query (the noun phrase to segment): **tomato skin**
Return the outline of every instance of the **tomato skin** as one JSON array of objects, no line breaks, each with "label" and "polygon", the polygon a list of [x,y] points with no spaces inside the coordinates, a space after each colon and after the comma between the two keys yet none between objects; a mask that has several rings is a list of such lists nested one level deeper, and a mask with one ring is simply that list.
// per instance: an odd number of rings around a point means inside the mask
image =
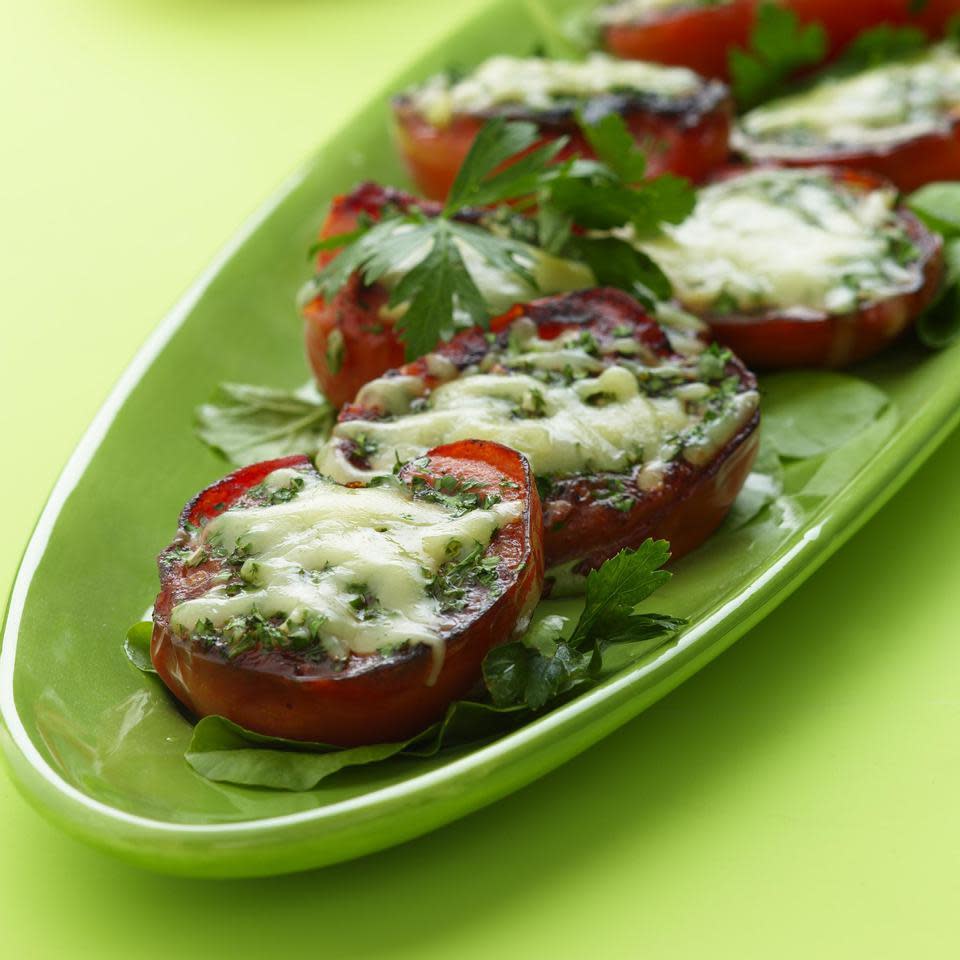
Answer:
[{"label": "tomato skin", "polygon": [[[940,237],[929,230],[909,211],[902,209],[897,213],[919,254],[915,287],[895,296],[865,304],[856,312],[835,316],[824,311],[802,307],[769,309],[757,312],[735,312],[723,315],[699,312],[701,319],[708,323],[718,340],[730,348],[751,368],[765,370],[801,367],[845,367],[875,355],[901,336],[936,297],[944,275],[943,243]],[[854,189],[867,191],[890,185],[873,173],[829,167],[831,175],[837,182]],[[744,168],[726,170],[718,179],[738,176]]]},{"label": "tomato skin", "polygon": [[[702,7],[690,6],[652,12],[645,17],[628,23],[608,25],[603,29],[603,46],[617,56],[688,67],[707,77],[729,80],[728,54],[733,47],[747,48],[760,0],[734,0],[728,4]],[[828,34],[827,60],[835,59],[861,31],[882,23],[898,26],[918,26],[932,37],[942,36],[951,17],[960,11],[959,0],[929,0],[921,12],[911,13],[911,0],[781,0],[781,4],[793,10],[802,23],[821,23]]]},{"label": "tomato skin", "polygon": [[960,3],[955,0],[928,0],[921,11],[911,13],[912,0],[809,0],[786,0],[786,5],[791,8],[803,23],[820,22],[826,28],[828,36],[828,59],[832,59],[837,55],[864,30],[879,24],[887,24],[898,27],[913,26],[921,28],[931,37],[942,36],[951,17],[960,11]]},{"label": "tomato skin", "polygon": [[[648,177],[670,172],[700,182],[725,161],[728,156],[733,107],[728,91],[719,84],[707,84],[699,93],[670,106],[655,98],[623,98],[623,107],[616,109],[639,144],[655,143],[648,156]],[[488,119],[487,115],[459,114],[445,127],[435,127],[415,109],[407,98],[399,97],[393,101],[395,135],[402,155],[411,176],[424,195],[440,200],[445,198],[479,130]],[[509,118],[536,123],[543,137],[530,150],[565,135],[570,141],[557,158],[562,161],[574,157],[596,158],[570,111],[540,112],[518,110],[509,112]]]},{"label": "tomato skin", "polygon": [[[544,541],[547,568],[573,562],[575,574],[586,574],[623,549],[637,547],[648,537],[669,539],[675,560],[700,544],[720,525],[749,473],[757,451],[759,417],[758,413],[704,465],[698,468],[681,458],[669,464],[662,484],[652,490],[640,491],[629,474],[587,474],[561,480],[543,497]],[[502,336],[516,319],[526,316],[536,324],[540,338],[551,339],[570,329],[586,329],[600,342],[612,337],[615,329],[628,325],[634,329],[633,337],[648,351],[664,359],[677,360],[661,327],[631,297],[619,290],[599,289],[549,297],[516,307],[491,322],[491,333]],[[490,349],[484,331],[469,330],[436,347],[435,352],[461,370],[479,363]],[[611,480],[621,480],[631,492],[633,503],[629,510],[618,509],[601,498]],[[421,358],[398,369],[397,374],[419,377],[431,389],[441,382],[431,371],[430,358]],[[375,419],[380,415],[378,409],[355,403],[344,406],[338,420]],[[739,379],[742,389],[756,389],[755,377],[734,357],[726,373]]]},{"label": "tomato skin", "polygon": [[[223,715],[247,728],[268,735],[347,746],[399,740],[410,737],[440,718],[451,701],[466,696],[480,678],[482,659],[493,646],[506,641],[526,622],[540,597],[543,580],[542,519],[539,498],[526,459],[498,443],[463,441],[432,450],[430,470],[407,465],[399,477],[408,481],[415,475],[453,475],[477,480],[506,499],[522,499],[524,514],[501,529],[489,549],[501,558],[499,596],[485,595],[482,608],[450,615],[444,659],[434,684],[428,682],[434,667],[432,654],[424,645],[394,653],[352,657],[337,671],[326,662],[308,661],[289,651],[249,650],[232,660],[170,630],[170,615],[175,604],[204,592],[220,566],[213,560],[189,570],[167,552],[159,557],[161,588],[155,607],[151,656],[158,673],[174,695],[196,716]],[[281,467],[315,470],[307,457],[289,457],[243,468],[203,491],[183,511],[176,547],[192,536],[184,524],[200,524],[238,501],[268,474]],[[516,488],[501,486],[502,479],[517,484]]]},{"label": "tomato skin", "polygon": [[677,66],[686,66],[706,77],[727,80],[729,76],[727,57],[731,47],[747,47],[759,0],[735,0],[730,4],[702,7],[691,6],[652,12],[641,20],[606,26],[603,31],[603,46],[617,56],[629,59],[645,60]]},{"label": "tomato skin", "polygon": [[[848,148],[825,149],[818,154],[805,149],[802,155],[788,156],[778,149],[776,159],[777,165],[798,168],[834,165],[873,172],[891,182],[902,191],[911,192],[928,183],[960,179],[960,115],[954,114],[949,119],[949,129],[889,144],[864,149]],[[754,142],[742,135],[738,140],[737,149],[747,160],[757,163],[765,162],[763,144]]]}]

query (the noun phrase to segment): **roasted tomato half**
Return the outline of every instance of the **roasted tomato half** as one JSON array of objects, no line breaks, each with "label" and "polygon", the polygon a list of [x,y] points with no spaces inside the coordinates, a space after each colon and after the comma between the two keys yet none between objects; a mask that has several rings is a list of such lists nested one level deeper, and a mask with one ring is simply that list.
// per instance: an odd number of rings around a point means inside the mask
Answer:
[{"label": "roasted tomato half", "polygon": [[156,600],[151,655],[159,675],[178,699],[197,716],[217,714],[264,734],[344,746],[406,739],[441,717],[450,702],[467,694],[480,677],[484,654],[525,628],[541,593],[543,570],[541,506],[528,464],[520,454],[496,443],[467,440],[434,449],[377,484],[342,486],[319,474],[307,457],[291,457],[245,467],[203,491],[184,509],[176,539],[159,557],[161,592]]},{"label": "roasted tomato half", "polygon": [[579,64],[535,58],[492,57],[463,80],[434,78],[423,86],[393,99],[396,139],[415,184],[428,196],[442,200],[447,194],[482,125],[494,115],[535,123],[542,135],[539,145],[565,136],[569,141],[557,159],[596,156],[577,124],[577,114],[597,117],[613,112],[622,116],[635,139],[648,151],[648,176],[670,172],[699,182],[727,160],[733,106],[727,88],[716,81],[706,81],[687,71],[655,65],[617,61],[599,54]]},{"label": "roasted tomato half", "polygon": [[[617,56],[687,66],[708,77],[727,79],[729,75],[728,58],[733,47],[747,48],[760,0],[678,0],[674,3],[646,3],[642,0],[625,0],[602,6],[598,12],[604,46]],[[828,35],[828,58],[833,58],[864,30],[882,23],[898,26],[917,25],[933,37],[941,36],[950,18],[960,10],[958,0],[928,0],[923,4],[907,0],[782,0],[781,5],[791,8],[803,23],[821,22]]]},{"label": "roasted tomato half", "polygon": [[757,449],[758,398],[754,378],[728,350],[692,343],[688,354],[675,353],[661,327],[629,296],[617,290],[600,289],[540,300],[514,309],[494,321],[490,331],[475,330],[462,333],[427,356],[369,383],[342,412],[329,446],[318,461],[321,471],[342,480],[365,479],[388,471],[397,458],[414,457],[435,444],[469,436],[499,438],[528,457],[537,478],[544,510],[546,559],[553,579],[582,576],[622,549],[637,546],[648,537],[668,539],[675,558],[699,545],[720,523],[746,479]]},{"label": "roasted tomato half", "polygon": [[942,240],[897,203],[897,191],[881,177],[837,168],[796,169],[760,167],[730,170],[700,192],[692,217],[642,245],[669,275],[679,302],[711,327],[715,336],[752,367],[770,369],[803,366],[845,366],[877,353],[903,333],[936,296],[943,277]]},{"label": "roasted tomato half", "polygon": [[888,178],[902,190],[911,191],[931,181],[960,179],[960,56],[952,45],[942,44],[913,58],[881,64],[853,75],[824,78],[798,93],[774,100],[743,115],[733,140],[738,152],[754,162],[772,161],[791,166],[843,165],[857,169],[870,170]]}]

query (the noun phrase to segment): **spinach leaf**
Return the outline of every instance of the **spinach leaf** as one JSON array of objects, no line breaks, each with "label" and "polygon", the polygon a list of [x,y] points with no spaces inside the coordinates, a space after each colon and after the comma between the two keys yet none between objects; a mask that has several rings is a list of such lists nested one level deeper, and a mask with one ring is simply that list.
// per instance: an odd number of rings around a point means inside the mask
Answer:
[{"label": "spinach leaf", "polygon": [[517,710],[503,710],[489,704],[461,701],[451,705],[442,721],[406,741],[347,748],[267,736],[253,732],[221,716],[209,716],[198,721],[185,755],[186,762],[200,775],[213,781],[294,791],[311,790],[328,777],[346,768],[380,762],[401,754],[423,758],[432,757],[443,748],[480,742],[505,732],[517,725]]},{"label": "spinach leaf", "polygon": [[132,664],[139,670],[145,673],[156,674],[150,655],[150,646],[153,629],[153,621],[142,621],[131,626],[127,632],[123,646],[124,653]]},{"label": "spinach leaf", "polygon": [[781,458],[802,459],[816,456],[841,447],[873,423],[889,405],[889,399],[883,391],[866,381],[848,374],[829,371],[793,371],[773,375],[762,379],[763,405],[763,429],[766,440]]},{"label": "spinach leaf", "polygon": [[960,336],[960,238],[947,240],[945,247],[946,279],[942,293],[936,302],[917,319],[917,336],[925,346],[934,349],[941,349],[957,341]]},{"label": "spinach leaf", "polygon": [[210,401],[195,410],[195,429],[199,438],[216,452],[238,466],[292,454],[314,454],[328,435],[334,419],[335,410],[311,383],[293,391],[232,383],[222,383]]},{"label": "spinach leaf", "polygon": [[266,736],[247,730],[221,716],[208,716],[198,721],[185,754],[186,762],[199,774],[213,781],[296,791],[312,789],[323,779],[344,768],[384,760],[402,751],[407,743],[380,744],[347,749],[341,749],[318,743],[311,743]]},{"label": "spinach leaf", "polygon": [[910,195],[907,199],[908,205],[925,224],[948,239],[960,238],[960,182],[935,182],[924,186]]}]

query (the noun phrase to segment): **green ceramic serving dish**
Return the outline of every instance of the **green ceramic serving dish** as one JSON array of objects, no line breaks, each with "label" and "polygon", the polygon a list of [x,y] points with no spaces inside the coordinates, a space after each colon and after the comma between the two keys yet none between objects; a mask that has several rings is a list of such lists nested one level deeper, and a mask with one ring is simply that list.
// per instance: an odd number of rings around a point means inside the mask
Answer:
[{"label": "green ceramic serving dish", "polygon": [[[766,427],[794,440],[784,454],[784,488],[771,491],[764,476],[755,476],[729,523],[703,547],[675,566],[673,581],[655,597],[655,608],[690,620],[671,644],[613,666],[601,684],[517,731],[487,745],[448,750],[431,759],[396,758],[385,763],[343,771],[309,792],[293,793],[213,783],[195,774],[182,758],[192,727],[158,683],[132,669],[120,647],[126,628],[141,616],[157,589],[154,555],[168,542],[184,500],[227,470],[191,433],[192,411],[222,379],[293,387],[307,378],[293,296],[310,270],[304,256],[331,196],[366,178],[406,182],[389,146],[387,94],[451,62],[470,63],[493,51],[523,52],[534,46],[534,31],[512,3],[500,0],[469,22],[355,115],[241,232],[143,347],[70,459],[35,529],[11,596],[0,658],[0,698],[5,752],[19,786],[37,807],[70,832],[134,862],[165,871],[196,875],[262,875],[298,870],[351,858],[415,837],[506,795],[552,769],[629,720],[719,654],[797,587],[895,492],[960,419],[960,348],[933,354],[908,341],[847,377],[827,373],[766,379]],[[827,418],[833,423],[825,439],[817,431]]]}]

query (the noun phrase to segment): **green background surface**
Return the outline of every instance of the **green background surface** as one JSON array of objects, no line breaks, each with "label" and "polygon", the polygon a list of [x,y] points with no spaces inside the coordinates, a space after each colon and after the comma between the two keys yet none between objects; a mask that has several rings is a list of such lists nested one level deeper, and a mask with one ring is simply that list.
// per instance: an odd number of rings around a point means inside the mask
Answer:
[{"label": "green background surface", "polygon": [[[955,953],[960,868],[960,669],[957,586],[960,563],[960,436],[954,435],[887,508],[788,602],[724,656],[658,705],[583,756],[505,801],[413,843],[356,862],[308,874],[271,880],[206,882],[152,876],[79,845],[39,819],[0,772],[0,956],[5,958],[278,956],[387,957],[940,957]],[[0,82],[5,137],[0,157],[0,282],[5,302],[0,357],[5,471],[0,471],[0,586],[6,593],[28,534],[60,467],[135,349],[245,215],[394,71],[429,47],[483,0],[383,2],[379,0],[41,0],[7,3],[0,32]]]}]

